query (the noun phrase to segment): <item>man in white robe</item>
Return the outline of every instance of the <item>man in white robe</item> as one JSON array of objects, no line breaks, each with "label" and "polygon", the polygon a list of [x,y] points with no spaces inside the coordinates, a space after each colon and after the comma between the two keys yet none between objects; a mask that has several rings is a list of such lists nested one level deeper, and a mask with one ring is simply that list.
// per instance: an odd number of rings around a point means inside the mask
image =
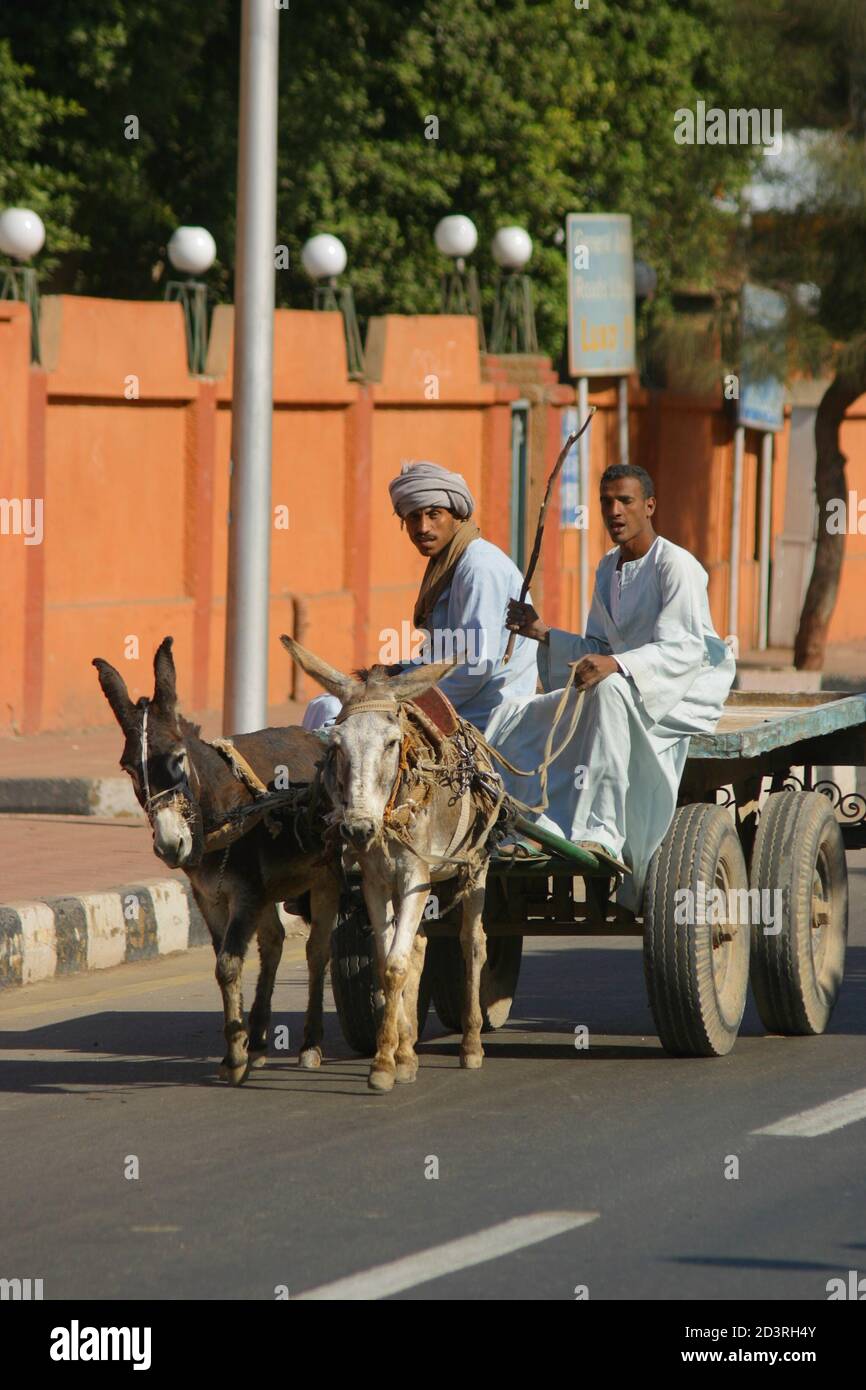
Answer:
[{"label": "man in white robe", "polygon": [[[540,825],[601,855],[602,861],[628,870],[617,895],[620,904],[640,913],[648,864],[672,821],[690,734],[714,730],[735,674],[735,661],[713,627],[707,596],[707,573],[690,553],[655,533],[651,522],[655,506],[653,482],[644,469],[620,464],[608,469],[601,480],[601,513],[615,545],[600,562],[585,636],[547,628],[530,604],[509,604],[508,627],[539,642],[539,671],[546,694],[500,706],[487,726],[487,737],[514,765],[528,770],[541,764],[553,716],[570,676],[584,693],[583,708],[572,740],[549,769],[548,808],[535,818]],[[504,775],[509,791],[532,806],[540,802],[539,780]],[[571,693],[559,735],[565,734],[577,694]]]},{"label": "man in white robe", "polygon": [[[414,628],[427,634],[425,642],[409,651],[402,650],[398,633],[381,634],[382,647],[378,659],[385,665],[407,665],[419,661],[439,661],[462,655],[467,657],[438,684],[460,715],[484,732],[494,710],[506,699],[531,694],[537,689],[536,645],[532,640],[518,639],[510,663],[503,662],[509,635],[503,624],[508,602],[521,592],[521,572],[501,549],[484,539],[472,518],[476,503],[463,477],[434,463],[423,461],[405,465],[389,485],[391,501],[413,544],[428,563],[413,614]],[[340,701],[330,694],[313,698],[305,713],[303,727],[312,730],[330,725],[340,712]],[[409,636],[408,622],[400,630]]]}]

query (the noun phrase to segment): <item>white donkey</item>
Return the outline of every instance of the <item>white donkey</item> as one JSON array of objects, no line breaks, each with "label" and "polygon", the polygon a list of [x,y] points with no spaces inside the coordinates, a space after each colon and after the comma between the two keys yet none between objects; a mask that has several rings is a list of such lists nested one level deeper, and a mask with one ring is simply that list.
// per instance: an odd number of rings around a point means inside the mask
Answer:
[{"label": "white donkey", "polygon": [[323,786],[334,808],[332,823],[339,828],[344,854],[359,864],[364,897],[375,937],[380,984],[386,998],[368,1083],[375,1092],[389,1092],[396,1082],[416,1081],[417,999],[426,946],[423,917],[432,883],[461,875],[462,915],[460,938],[467,972],[460,1065],[474,1070],[482,1065],[480,980],[487,953],[482,918],[491,828],[499,821],[504,799],[502,784],[469,725],[455,719],[451,734],[441,732],[412,702],[450,671],[454,661],[425,665],[392,676],[380,665],[356,678],[342,674],[284,635],[281,641],[302,668],[342,702],[322,771]]}]

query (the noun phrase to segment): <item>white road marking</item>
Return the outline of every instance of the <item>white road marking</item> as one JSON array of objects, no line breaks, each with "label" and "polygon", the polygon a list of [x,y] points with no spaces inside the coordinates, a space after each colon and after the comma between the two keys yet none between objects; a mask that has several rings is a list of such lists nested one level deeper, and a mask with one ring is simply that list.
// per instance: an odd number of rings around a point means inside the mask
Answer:
[{"label": "white road marking", "polygon": [[515,1218],[474,1234],[438,1245],[423,1251],[304,1292],[296,1296],[296,1300],[336,1300],[371,1301],[385,1298],[415,1286],[500,1257],[590,1223],[598,1218],[598,1212],[552,1211]]},{"label": "white road marking", "polygon": [[817,1137],[834,1131],[852,1123],[866,1119],[866,1088],[847,1094],[814,1108],[797,1113],[771,1125],[751,1132],[760,1135],[791,1137]]}]

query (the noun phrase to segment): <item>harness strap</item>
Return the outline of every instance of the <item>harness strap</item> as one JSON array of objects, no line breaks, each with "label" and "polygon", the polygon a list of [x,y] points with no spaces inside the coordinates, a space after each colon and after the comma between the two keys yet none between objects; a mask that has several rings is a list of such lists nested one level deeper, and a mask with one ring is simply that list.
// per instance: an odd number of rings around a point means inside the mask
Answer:
[{"label": "harness strap", "polygon": [[471,794],[467,789],[461,797],[461,805],[457,825],[449,843],[442,857],[446,859],[450,858],[462,843],[467,833],[469,827],[472,807],[472,799]]},{"label": "harness strap", "polygon": [[388,698],[378,698],[362,699],[352,702],[341,710],[334,723],[339,724],[352,715],[363,712],[388,712],[396,715],[398,711],[397,701],[392,697]]}]

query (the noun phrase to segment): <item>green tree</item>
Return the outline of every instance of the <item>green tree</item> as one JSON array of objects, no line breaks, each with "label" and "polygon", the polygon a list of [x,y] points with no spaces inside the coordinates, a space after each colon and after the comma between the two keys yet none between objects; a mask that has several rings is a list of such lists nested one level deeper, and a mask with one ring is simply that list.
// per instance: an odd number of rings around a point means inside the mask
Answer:
[{"label": "green tree", "polygon": [[755,21],[773,27],[778,54],[771,79],[778,85],[774,100],[784,107],[786,129],[811,131],[813,138],[804,162],[802,189],[794,206],[755,219],[747,255],[757,277],[782,288],[809,281],[821,293],[814,316],[794,313],[788,340],[788,371],[828,371],[831,379],[816,413],[816,496],[820,518],[814,563],[796,636],[794,658],[798,669],[820,669],[824,666],[827,636],[837,598],[845,545],[844,535],[827,530],[828,504],[832,499],[847,499],[846,460],[840,445],[840,430],[847,408],[866,391],[866,283],[862,271],[866,250],[866,9],[861,0],[827,0],[819,7],[807,0],[773,0],[770,8],[763,4]]},{"label": "green tree", "polygon": [[33,69],[15,61],[8,39],[0,39],[0,207],[26,205],[40,214],[46,226],[47,241],[54,254],[49,264],[56,263],[58,255],[83,247],[85,238],[74,227],[82,183],[76,174],[41,162],[40,152],[52,130],[63,129],[82,112],[76,103],[47,93],[32,85]]},{"label": "green tree", "polygon": [[[762,30],[747,44],[726,0],[594,0],[586,10],[562,0],[365,0],[350,5],[295,0],[281,15],[278,241],[290,247],[292,267],[278,274],[278,302],[308,304],[311,289],[300,267],[299,247],[314,231],[333,230],[346,244],[360,313],[435,311],[441,262],[432,244],[433,225],[448,211],[466,211],[479,226],[478,264],[489,309],[494,271],[488,245],[498,225],[519,221],[535,239],[533,269],[542,347],[557,354],[566,317],[564,252],[556,237],[567,211],[615,210],[632,213],[637,251],[660,272],[660,301],[681,280],[711,279],[730,252],[730,218],[714,195],[735,195],[756,160],[751,147],[678,146],[674,141],[674,115],[679,107],[745,105],[769,59],[772,37]],[[38,6],[8,8],[0,21],[17,61],[35,67],[41,87],[84,112],[78,120],[40,131],[32,166],[81,183],[81,196],[55,218],[78,243],[63,245],[52,288],[139,297],[165,273],[165,239],[178,222],[203,222],[218,241],[215,288],[230,295],[233,252],[239,4],[232,0],[77,0],[41,0]],[[125,139],[126,116],[138,117],[138,139]]]}]

